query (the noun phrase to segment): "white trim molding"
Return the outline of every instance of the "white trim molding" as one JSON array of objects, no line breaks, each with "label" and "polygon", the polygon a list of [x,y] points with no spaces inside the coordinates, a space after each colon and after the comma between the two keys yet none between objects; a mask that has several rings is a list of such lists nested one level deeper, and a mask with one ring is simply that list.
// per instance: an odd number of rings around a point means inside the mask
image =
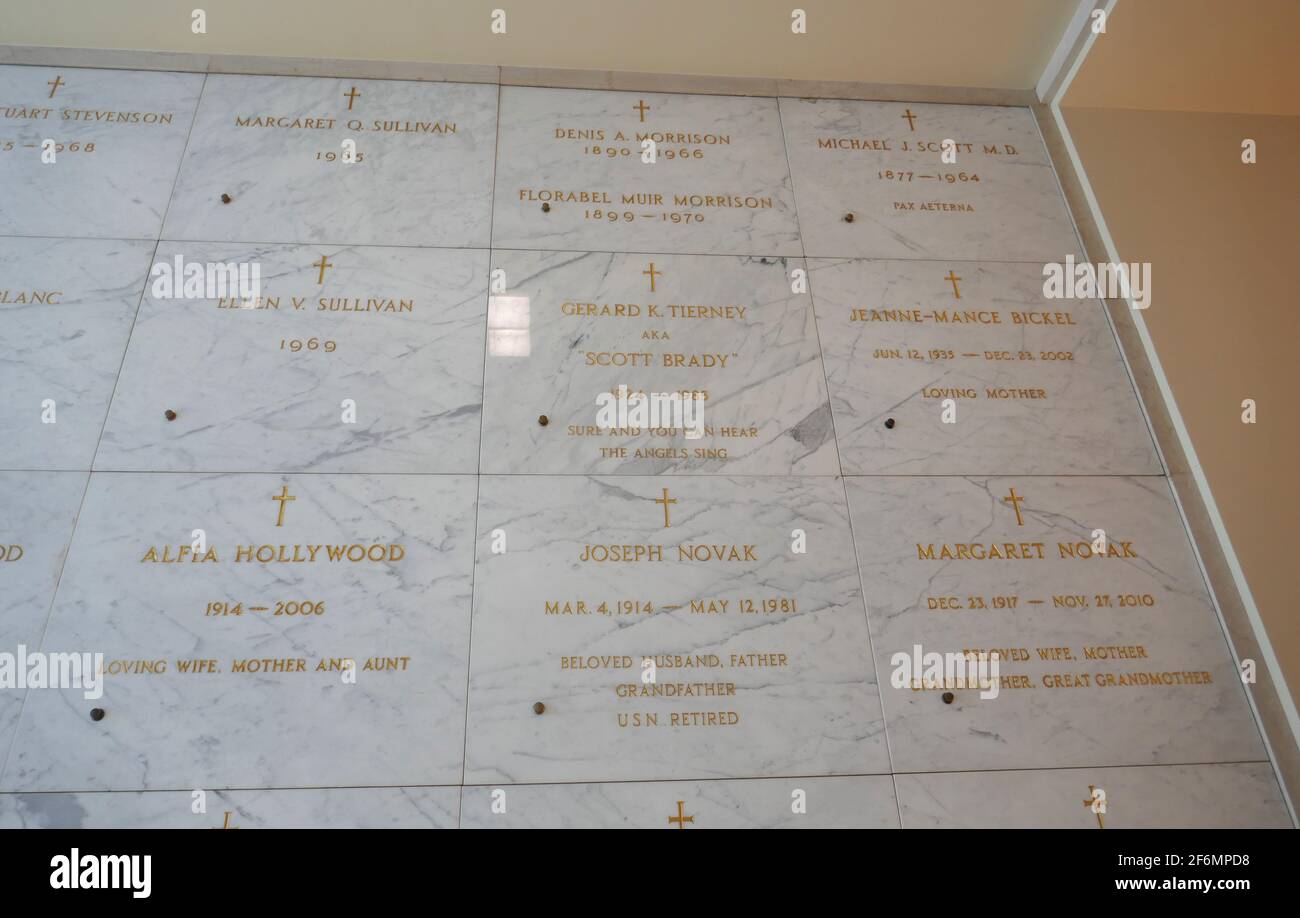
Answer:
[{"label": "white trim molding", "polygon": [[[1233,582],[1277,694],[1294,742],[1300,747],[1300,717],[1239,560],[1167,378],[1142,314],[1130,297],[1124,297],[1148,363],[1198,493],[1232,577]],[[1087,27],[1093,8],[1103,8],[1103,0],[1083,0],[1037,86],[1039,95],[1046,104],[1059,131],[1109,261],[1117,263],[1122,260],[1059,105],[1098,36]],[[1174,488],[1174,497],[1235,661],[1241,662],[1181,499]],[[1285,781],[1281,780],[1276,755],[1251,691],[1245,692],[1256,720],[1294,823],[1298,814]],[[1107,18],[1119,0],[1104,0]],[[1053,89],[1049,102],[1045,94]]]}]

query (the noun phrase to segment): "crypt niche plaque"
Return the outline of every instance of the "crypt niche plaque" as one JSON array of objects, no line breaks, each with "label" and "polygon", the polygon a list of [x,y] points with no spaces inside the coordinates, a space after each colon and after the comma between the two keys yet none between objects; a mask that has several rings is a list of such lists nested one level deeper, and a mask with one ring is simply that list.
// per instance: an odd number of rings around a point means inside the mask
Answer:
[{"label": "crypt niche plaque", "polygon": [[845,474],[1160,474],[1161,468],[1102,305],[1096,299],[1044,299],[1042,267],[1032,264],[923,261],[810,260],[810,275],[842,466]]},{"label": "crypt niche plaque", "polygon": [[209,75],[166,221],[164,237],[189,240],[435,246],[486,246],[489,240],[491,180],[496,134],[496,85],[232,75]]},{"label": "crypt niche plaque", "polygon": [[1029,108],[782,98],[780,108],[807,256],[982,259],[1056,261],[1080,251],[1068,210]]},{"label": "crypt niche plaque", "polygon": [[40,656],[42,635],[86,484],[87,474],[71,472],[0,472],[0,651],[13,658],[0,665],[0,748],[7,754],[27,690],[33,682],[46,683],[48,672],[44,659],[37,659],[35,674],[29,661]]},{"label": "crypt niche plaque", "polygon": [[473,477],[380,475],[213,475],[94,473],[89,486],[42,646],[103,654],[104,696],[92,702],[76,689],[29,692],[3,782],[4,790],[124,790],[427,785],[459,783],[462,763],[475,486]]},{"label": "crypt niche plaque", "polygon": [[622,780],[888,773],[889,767],[842,484],[833,478],[486,476],[481,481],[465,783]]},{"label": "crypt niche plaque", "polygon": [[595,91],[506,86],[501,89],[500,143],[497,162],[493,238],[494,247],[564,250],[786,255],[802,255],[776,100],[765,98]]},{"label": "crypt niche plaque", "polygon": [[0,352],[0,442],[0,468],[90,470],[155,244],[140,241],[0,237],[0,318],[5,330]]},{"label": "crypt niche plaque", "polygon": [[[1238,673],[1165,480],[1159,477],[1026,477],[1022,478],[880,477],[846,479],[863,581],[873,585],[867,603],[894,768],[901,772],[1262,761],[1266,756]],[[998,677],[978,669],[979,654],[999,655]],[[941,666],[929,654],[954,657]]]},{"label": "crypt niche plaque", "polygon": [[259,295],[245,299],[238,290],[179,289],[180,299],[155,296],[154,279],[140,309],[97,458],[97,470],[228,471],[475,472],[481,396],[487,253],[470,250],[422,250],[412,248],[163,244],[154,268],[167,268],[178,286],[191,267],[260,267]]},{"label": "crypt niche plaque", "polygon": [[[895,776],[904,828],[1070,828],[1088,830],[1127,828],[1293,828],[1274,770],[1267,761],[1242,763],[974,772],[920,773]],[[1105,801],[1104,813],[1097,804],[1099,792]]]},{"label": "crypt niche plaque", "polygon": [[207,790],[204,800],[206,812],[195,812],[193,790],[157,791],[0,794],[0,828],[80,828],[236,830],[258,828],[457,828],[461,788],[454,786],[390,787]]},{"label": "crypt niche plaque", "polygon": [[814,320],[806,292],[792,293],[792,278],[803,274],[802,259],[511,252],[493,252],[494,275],[503,275],[510,290],[490,297],[482,458],[484,472],[573,473],[721,472],[743,474],[837,474],[838,468]]},{"label": "crypt niche plaque", "polygon": [[[467,828],[649,828],[673,831],[725,828],[898,828],[899,820],[892,779],[887,775],[864,776],[801,777],[797,787],[782,779],[641,781],[582,784],[575,783],[465,786],[460,803],[461,826]],[[503,812],[499,804],[501,790],[505,791],[509,803]]]},{"label": "crypt niche plaque", "polygon": [[0,209],[0,234],[156,239],[205,77],[201,74],[13,66],[0,66],[0,185],[4,190],[4,207]]}]

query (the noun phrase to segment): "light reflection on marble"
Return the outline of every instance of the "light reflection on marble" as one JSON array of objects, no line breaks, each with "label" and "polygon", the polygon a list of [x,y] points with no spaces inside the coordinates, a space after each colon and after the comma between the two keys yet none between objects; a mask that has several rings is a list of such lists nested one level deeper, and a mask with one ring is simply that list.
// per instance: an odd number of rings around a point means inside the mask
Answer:
[{"label": "light reflection on marble", "polygon": [[[204,790],[204,796],[196,798],[192,790],[151,792],[0,794],[0,828],[162,828],[187,829],[320,828],[453,828],[457,827],[460,787],[343,788],[254,790]],[[205,812],[194,812],[195,800],[201,801]]]},{"label": "light reflection on marble", "polygon": [[676,830],[724,828],[898,828],[899,820],[892,782],[889,776],[783,778],[782,779],[477,786],[466,786],[462,793],[461,826],[467,828],[652,828]]},{"label": "light reflection on marble", "polygon": [[[156,261],[170,265],[178,253],[186,263],[258,263],[262,272],[262,298],[278,298],[278,308],[240,308],[233,300],[155,298],[151,293],[143,300],[96,462],[97,470],[238,471],[476,472],[480,421],[487,254],[479,251],[388,248],[163,243]],[[355,403],[355,422],[345,422],[346,399]],[[177,419],[167,422],[164,411],[175,410]],[[328,266],[320,285],[322,256]]]},{"label": "light reflection on marble", "polygon": [[[1204,586],[1164,478],[891,478],[848,478],[847,485],[894,767],[898,772],[1250,761],[1264,758],[1263,746],[1212,603]],[[996,698],[980,699],[974,689],[957,690],[952,705],[941,701],[941,690],[892,688],[893,656],[919,644],[924,652],[953,653],[979,649],[1003,652],[1000,676],[1025,678],[1029,688],[1003,687]],[[1042,543],[1043,558],[941,559],[944,545],[978,545],[1014,543],[1016,555],[1038,555],[1032,543]],[[1153,686],[1098,684],[1125,673],[1208,673],[1209,683]],[[1118,556],[1062,558],[1059,544],[1093,543],[1098,529]],[[1140,648],[1108,659],[1086,659],[1086,648]],[[1061,676],[1060,686],[1045,687],[1044,679]],[[1067,648],[1070,657],[1051,658],[1056,648]],[[936,560],[918,557],[933,545]],[[1110,607],[1102,607],[1098,595],[1111,596]],[[1026,652],[1027,661],[1009,658],[1016,651]],[[972,596],[982,600],[986,608],[972,608]],[[998,606],[1013,596],[1015,608]]]},{"label": "light reflection on marble", "polygon": [[[500,142],[497,162],[493,248],[711,254],[802,255],[776,99],[504,86],[501,90]],[[656,162],[642,162],[641,134],[656,140]],[[573,192],[574,199],[544,201],[538,192]]]},{"label": "light reflection on marble", "polygon": [[[300,243],[486,247],[489,235],[491,187],[496,134],[496,86],[408,81],[226,75],[208,75],[188,150],[168,213],[163,236],[170,239]],[[353,140],[358,161],[343,162],[344,140]],[[262,123],[239,124],[236,119],[272,119],[272,127]]]},{"label": "light reflection on marble", "polygon": [[[887,773],[888,761],[842,485],[839,479],[485,476],[481,480],[466,768],[466,783],[623,780]],[[662,546],[663,560],[619,561],[580,561],[589,546]],[[645,656],[657,657],[654,688],[641,689]],[[679,560],[678,545],[700,546],[700,560]],[[735,723],[710,723],[707,714],[734,713]],[[795,553],[796,529],[804,531],[807,551]],[[703,561],[714,545],[721,547],[723,560]],[[682,684],[716,686],[685,694]]]},{"label": "light reflection on marble", "polygon": [[[0,66],[0,188],[4,188],[5,206],[0,209],[0,235],[46,235],[109,238],[157,238],[204,80],[203,74],[17,66]],[[43,142],[54,140],[54,162],[43,162]]]},{"label": "light reflection on marble", "polygon": [[[1008,263],[810,260],[810,277],[843,469],[848,474],[1160,474],[1161,466],[1099,300],[1046,300],[1040,266]],[[890,321],[884,310],[923,314],[924,322]],[[944,423],[944,400],[955,402],[955,423]],[[1050,319],[1054,324],[1016,324],[1015,316]],[[973,319],[959,325],[966,312],[975,312]],[[989,398],[989,389],[999,390],[1003,397]]]},{"label": "light reflection on marble", "polygon": [[[4,326],[0,349],[0,468],[21,469],[89,470],[104,421],[147,274],[154,243],[144,241],[32,238],[0,238],[0,320]],[[52,414],[47,413],[47,400],[52,401]]]},{"label": "light reflection on marble", "polygon": [[[782,98],[780,105],[805,250],[808,256],[1029,261],[1061,261],[1068,253],[1078,258],[1081,252],[1065,202],[1029,108]],[[942,144],[948,138],[956,144],[956,163],[941,162]],[[943,209],[943,205],[969,205],[974,210]],[[986,145],[998,149],[997,154],[985,152]],[[842,148],[856,142],[862,149]]]},{"label": "light reflection on marble", "polygon": [[[1013,771],[899,775],[895,778],[904,828],[1076,828],[1080,829],[1165,828],[1293,828],[1275,776],[1268,762],[1249,763],[1027,771]],[[1095,814],[1091,803],[1099,787],[1105,794],[1106,813]]]},{"label": "light reflection on marble", "polygon": [[[30,690],[1,789],[51,791],[452,784],[461,781],[475,482],[470,476],[223,475],[94,473],[43,642],[45,651],[102,652],[109,671],[102,699],[86,702],[79,690]],[[325,547],[310,561],[312,545],[359,545],[367,553],[389,551],[391,560],[330,561]],[[298,672],[235,671],[236,660],[305,660]],[[164,562],[192,544],[198,528],[218,560]],[[166,671],[114,673],[114,661],[166,661]],[[279,602],[320,603],[315,614],[288,615]],[[180,672],[182,660],[214,660],[216,672]],[[212,603],[241,604],[240,614],[208,614]],[[266,563],[240,554],[271,545]],[[355,659],[355,680],[349,683],[340,662]],[[98,723],[88,716],[93,706],[107,711]]]},{"label": "light reflection on marble", "polygon": [[[0,472],[0,653],[13,655],[15,670],[7,675],[16,678],[20,644],[30,653],[38,649],[73,530],[88,474],[72,472]],[[0,762],[8,752],[26,690],[16,687],[0,687]]]},{"label": "light reflection on marble", "polygon": [[[482,455],[482,471],[569,474],[580,472],[623,473],[838,474],[838,464],[814,322],[807,294],[791,294],[789,274],[803,266],[799,259],[507,252],[493,252],[493,269],[505,272],[511,298],[527,303],[527,355],[487,354]],[[596,433],[598,393],[616,393],[621,384],[633,393],[708,393],[698,404],[706,431],[700,439],[687,439],[682,429],[629,436]],[[722,310],[710,318],[687,314],[686,308]],[[654,271],[655,292],[650,292],[650,270]],[[537,424],[538,415],[548,416],[547,426]],[[712,367],[690,368],[692,360]]]}]

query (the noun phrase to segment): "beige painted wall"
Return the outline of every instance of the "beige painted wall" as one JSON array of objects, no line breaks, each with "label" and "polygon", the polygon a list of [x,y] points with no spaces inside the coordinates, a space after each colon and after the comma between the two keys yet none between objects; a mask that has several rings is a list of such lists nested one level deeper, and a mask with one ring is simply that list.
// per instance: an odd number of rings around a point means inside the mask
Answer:
[{"label": "beige painted wall", "polygon": [[1119,0],[1112,14],[1107,32],[1098,37],[1068,95],[1070,106],[1161,110],[1300,115],[1300,2],[1296,0]]},{"label": "beige painted wall", "polygon": [[[502,65],[1025,89],[1032,88],[1070,19],[1077,0],[621,0],[161,0],[0,0],[0,44],[251,54],[273,56],[498,64]],[[495,36],[489,30],[491,10],[506,10],[508,34]],[[798,6],[808,13],[808,34],[791,33],[791,10]],[[190,10],[206,10],[208,31],[203,37],[190,32]]]},{"label": "beige painted wall", "polygon": [[[1202,97],[1130,86],[1126,78],[1116,80],[1114,48],[1088,58],[1062,103],[1065,119],[1121,259],[1152,263],[1154,300],[1144,319],[1292,694],[1300,701],[1300,615],[1295,602],[1296,528],[1300,521],[1300,407],[1293,393],[1299,331],[1300,237],[1293,208],[1300,191],[1300,117],[1193,110],[1238,103],[1252,110],[1277,107],[1263,88],[1256,99],[1234,91],[1208,92]],[[1124,34],[1124,47],[1155,74],[1168,72],[1157,56],[1181,53],[1135,0],[1121,0],[1098,48],[1116,34]],[[1280,53],[1273,43],[1252,48],[1231,39],[1223,45],[1246,57]],[[1258,164],[1245,166],[1240,158],[1243,137],[1258,141]],[[1240,404],[1247,397],[1258,403],[1258,424],[1242,424]],[[1189,110],[1132,110],[1122,104],[1161,102]],[[1186,60],[1210,39],[1202,35],[1187,39]],[[1292,49],[1288,58],[1271,61],[1280,73],[1294,66]],[[1092,103],[1114,98],[1115,107],[1077,106],[1078,99]],[[1242,65],[1259,71],[1270,63],[1252,60]],[[1219,68],[1230,72],[1235,60],[1219,60]]]}]

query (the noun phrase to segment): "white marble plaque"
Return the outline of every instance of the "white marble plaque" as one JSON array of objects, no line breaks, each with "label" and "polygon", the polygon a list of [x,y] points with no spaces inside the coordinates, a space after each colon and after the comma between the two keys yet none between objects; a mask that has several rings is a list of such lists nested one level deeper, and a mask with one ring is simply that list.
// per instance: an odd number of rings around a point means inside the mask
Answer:
[{"label": "white marble plaque", "polygon": [[166,219],[164,237],[181,240],[487,247],[489,236],[497,86],[469,84],[209,74],[195,121],[194,130]]},{"label": "white marble plaque", "polygon": [[203,74],[15,66],[0,68],[0,188],[4,188],[5,206],[0,209],[0,235],[37,235],[124,238],[157,238],[204,80]]},{"label": "white marble plaque", "polygon": [[97,459],[97,469],[192,471],[302,471],[475,473],[481,405],[487,252],[364,247],[256,246],[164,243],[158,253],[158,265],[193,264],[260,265],[261,297],[248,301],[232,296],[190,299],[158,298],[151,285],[137,320]]},{"label": "white marble plaque", "polygon": [[888,763],[856,565],[853,559],[842,483],[836,479],[660,477],[486,476],[481,480],[466,783],[624,780],[887,773]]},{"label": "white marble plaque", "polygon": [[[91,703],[77,690],[30,690],[3,783],[4,791],[150,790],[451,784],[461,781],[475,488],[473,478],[450,476],[93,474],[41,650],[104,653],[105,694]],[[89,715],[96,706],[106,713],[98,722]],[[201,528],[205,543],[193,550]]]},{"label": "white marble plaque", "polygon": [[0,391],[6,394],[0,405],[0,468],[23,469],[90,470],[147,273],[154,243],[142,241],[0,237],[0,319],[5,325],[0,343]]},{"label": "white marble plaque", "polygon": [[206,790],[60,793],[0,794],[0,828],[157,828],[186,829],[321,828],[456,828],[458,820],[460,788],[453,786],[434,787],[344,788],[256,790]]},{"label": "white marble plaque", "polygon": [[463,788],[461,826],[467,828],[656,828],[674,830],[732,828],[898,828],[900,822],[891,778],[886,775],[855,777],[805,777],[784,779],[474,786]]},{"label": "white marble plaque", "polygon": [[[627,473],[837,474],[839,470],[813,316],[807,294],[791,294],[790,272],[804,267],[801,259],[513,252],[493,252],[493,269],[504,272],[511,289],[490,299],[482,459],[483,472],[571,473],[576,472]],[[620,391],[626,398],[626,421],[616,416]],[[646,419],[636,418],[639,397],[647,398]],[[675,415],[670,396],[682,399]],[[612,416],[602,416],[604,398]]]},{"label": "white marble plaque", "polygon": [[[1012,768],[1171,764],[1262,760],[1265,754],[1240,679],[1164,478],[923,478],[850,478],[847,484],[894,767],[898,771],[955,771]],[[982,698],[976,685],[986,674],[932,669],[923,654],[963,654],[978,651],[1000,653],[997,697]],[[922,665],[903,668],[898,653],[916,660],[919,645]]]},{"label": "white marble plaque", "polygon": [[[802,255],[776,99],[764,98],[556,89],[506,86],[501,89],[500,139],[497,163],[493,234],[494,248],[710,254]],[[643,161],[646,140],[653,143],[654,162]]]},{"label": "white marble plaque", "polygon": [[[781,98],[780,108],[807,256],[1030,261],[1060,261],[1068,254],[1079,257],[1080,249],[1066,205],[1029,108]],[[943,162],[944,142],[951,140],[956,162]]]},{"label": "white marble plaque", "polygon": [[1275,776],[1268,762],[1253,763],[896,775],[895,779],[904,828],[913,828],[1293,828]]},{"label": "white marble plaque", "polygon": [[0,679],[0,755],[7,755],[25,695],[31,669],[29,653],[38,650],[87,481],[87,474],[66,472],[0,472],[0,653],[12,655]]},{"label": "white marble plaque", "polygon": [[1045,300],[1040,266],[1027,264],[920,261],[810,261],[810,276],[842,464],[845,474],[1159,474],[1162,470],[1113,335],[1099,300]]}]

